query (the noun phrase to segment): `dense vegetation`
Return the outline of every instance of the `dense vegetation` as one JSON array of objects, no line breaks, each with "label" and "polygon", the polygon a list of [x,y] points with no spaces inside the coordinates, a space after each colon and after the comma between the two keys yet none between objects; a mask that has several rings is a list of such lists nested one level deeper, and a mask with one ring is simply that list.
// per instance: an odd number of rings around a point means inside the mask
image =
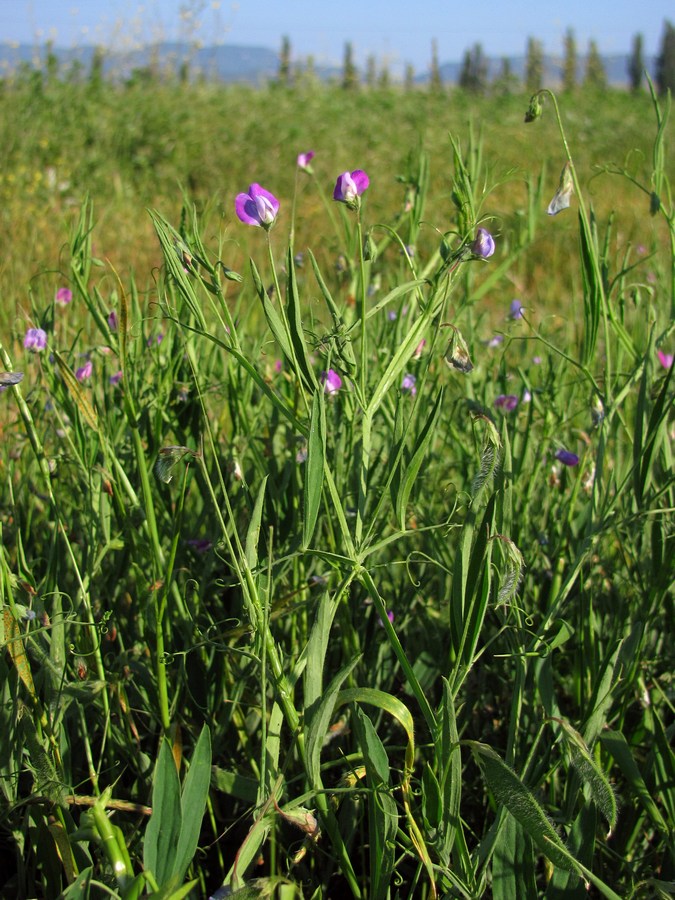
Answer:
[{"label": "dense vegetation", "polygon": [[[588,897],[666,897],[672,888],[675,763],[673,759],[673,384],[675,233],[667,96],[586,91],[556,99],[412,91],[266,88],[260,90],[185,83],[70,83],[34,74],[4,84],[0,97],[2,259],[0,574],[1,593],[0,890],[15,897],[259,896],[300,897]],[[258,182],[281,204],[257,207],[266,227],[250,227],[235,216],[235,197]],[[370,184],[346,203],[332,199],[338,174],[366,170]],[[316,154],[305,168],[295,158],[310,149]]]}]

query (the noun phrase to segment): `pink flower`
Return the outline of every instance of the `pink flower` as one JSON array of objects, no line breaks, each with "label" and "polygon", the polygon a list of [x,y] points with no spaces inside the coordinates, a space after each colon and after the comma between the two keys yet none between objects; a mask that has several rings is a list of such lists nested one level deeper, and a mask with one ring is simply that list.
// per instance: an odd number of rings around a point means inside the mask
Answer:
[{"label": "pink flower", "polygon": [[657,350],[657,356],[661,365],[666,369],[670,369],[673,365],[674,355],[665,353],[661,350]]},{"label": "pink flower", "polygon": [[495,407],[507,413],[513,411],[517,407],[519,400],[517,396],[513,395],[499,395],[494,402]]},{"label": "pink flower", "polygon": [[123,377],[123,372],[120,370],[115,373],[109,377],[109,383],[114,386],[119,384]]},{"label": "pink flower", "polygon": [[408,393],[413,397],[417,394],[416,381],[416,375],[407,372],[404,376],[401,387],[402,391]]},{"label": "pink flower", "polygon": [[362,170],[355,170],[352,172],[345,172],[338,176],[334,190],[333,199],[339,202],[343,202],[352,209],[358,208],[360,201],[360,197],[369,186],[369,176]]},{"label": "pink flower", "polygon": [[237,195],[235,202],[235,212],[239,219],[246,224],[258,227],[262,227],[268,230],[274,222],[278,213],[280,204],[276,197],[256,183],[252,183],[249,188],[249,192]]},{"label": "pink flower", "polygon": [[57,304],[65,306],[71,303],[73,297],[72,292],[69,288],[62,287],[57,290],[55,296],[55,301]]},{"label": "pink flower", "polygon": [[297,164],[298,168],[311,174],[312,170],[310,164],[315,155],[314,151],[310,151],[297,155]]},{"label": "pink flower", "polygon": [[90,378],[93,370],[93,366],[91,360],[88,360],[83,366],[78,368],[75,373],[77,380],[81,382]]},{"label": "pink flower", "polygon": [[343,383],[339,374],[330,367],[329,370],[321,373],[320,382],[323,384],[325,393],[329,395],[333,395],[341,389]]},{"label": "pink flower", "polygon": [[422,339],[417,346],[413,354],[413,359],[417,360],[420,358],[423,352],[426,345],[426,339]]},{"label": "pink flower", "polygon": [[29,328],[26,333],[23,344],[25,349],[29,350],[32,352],[40,352],[47,348],[47,334],[42,328]]}]

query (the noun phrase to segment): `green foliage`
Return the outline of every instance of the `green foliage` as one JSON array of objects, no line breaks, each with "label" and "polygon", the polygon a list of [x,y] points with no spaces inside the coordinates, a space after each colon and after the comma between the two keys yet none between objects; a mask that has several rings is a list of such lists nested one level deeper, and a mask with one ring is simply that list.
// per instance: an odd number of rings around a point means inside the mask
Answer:
[{"label": "green foliage", "polygon": [[[4,113],[29,97],[39,123],[59,120],[72,144],[68,196],[82,193],[72,212],[63,198],[47,208],[70,237],[33,278],[29,294],[11,287],[2,339],[3,490],[0,499],[0,771],[3,892],[13,896],[209,897],[221,887],[233,896],[577,897],[654,896],[672,881],[675,805],[670,692],[674,571],[673,368],[675,237],[668,105],[625,94],[598,111],[580,93],[569,113],[546,89],[533,96],[526,126],[522,98],[456,98],[461,115],[486,109],[490,130],[464,124],[450,137],[427,127],[448,105],[429,93],[216,89],[209,85],[127,86],[61,84],[56,73],[41,84],[14,83],[0,100]],[[279,193],[282,212],[268,233],[234,221],[231,198],[254,179]],[[109,243],[104,198],[114,173],[143,245]],[[340,170],[367,168],[371,184],[357,210],[331,204],[326,195]],[[311,173],[290,171],[272,148],[317,149]],[[548,189],[563,163],[569,209],[547,217]],[[27,166],[44,165],[37,127],[16,133]],[[49,350],[33,354],[21,346],[26,324],[46,330]],[[478,226],[495,235],[495,255],[482,259],[473,246]],[[96,111],[105,148],[86,141]],[[321,376],[332,368],[342,388],[328,393]],[[72,290],[72,304],[55,302],[56,286]],[[619,125],[628,149],[613,163]],[[364,113],[383,125],[362,134]],[[209,168],[224,182],[213,199]]]}]

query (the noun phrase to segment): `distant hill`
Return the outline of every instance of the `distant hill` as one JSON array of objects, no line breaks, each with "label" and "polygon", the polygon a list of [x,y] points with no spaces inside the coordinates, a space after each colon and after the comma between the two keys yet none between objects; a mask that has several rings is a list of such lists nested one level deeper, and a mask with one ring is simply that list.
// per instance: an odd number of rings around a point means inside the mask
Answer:
[{"label": "distant hill", "polygon": [[[126,80],[136,73],[149,70],[177,74],[184,66],[190,78],[202,77],[211,80],[226,82],[262,83],[276,77],[279,66],[279,57],[277,52],[268,48],[233,45],[217,45],[197,48],[187,43],[165,42],[130,50],[115,50],[107,48],[103,50],[103,73],[105,77]],[[44,46],[5,43],[0,43],[0,77],[15,72],[19,67],[44,68],[49,50]],[[61,75],[78,71],[88,74],[98,50],[92,45],[72,48],[52,47],[51,52],[57,61]],[[609,85],[619,87],[628,85],[628,54],[618,54],[602,57]],[[545,83],[551,87],[560,83],[563,64],[561,56],[544,56]],[[440,66],[442,81],[447,84],[457,84],[461,66],[461,62],[448,62]],[[340,78],[340,66],[331,67],[314,67],[314,74],[321,80]],[[523,78],[526,61],[524,56],[508,58],[512,74],[519,79]],[[499,76],[503,63],[502,58],[488,58],[489,76],[491,80]],[[428,81],[428,71],[416,74],[415,82],[423,84]],[[655,68],[655,57],[648,57],[645,62],[649,72],[653,75]],[[579,56],[579,81],[583,78],[585,59]],[[301,60],[294,63],[297,68],[304,68]]]}]

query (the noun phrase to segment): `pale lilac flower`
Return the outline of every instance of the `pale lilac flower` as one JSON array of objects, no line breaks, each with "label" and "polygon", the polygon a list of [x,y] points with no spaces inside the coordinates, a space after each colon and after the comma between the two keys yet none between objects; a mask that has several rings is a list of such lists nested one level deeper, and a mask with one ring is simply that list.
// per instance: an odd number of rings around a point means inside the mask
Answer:
[{"label": "pale lilac flower", "polygon": [[520,299],[512,299],[510,306],[509,318],[513,320],[517,320],[523,318],[523,308]]},{"label": "pale lilac flower", "polygon": [[360,197],[369,186],[369,176],[362,170],[355,170],[352,172],[345,172],[338,176],[334,190],[333,199],[344,203],[353,209],[357,208],[360,202]]},{"label": "pale lilac flower", "polygon": [[303,445],[298,449],[296,453],[295,460],[297,464],[302,464],[307,461],[308,453],[307,446]]},{"label": "pale lilac flower", "polygon": [[297,155],[297,164],[298,168],[311,174],[312,170],[310,164],[315,155],[314,151],[310,151]]},{"label": "pale lilac flower", "polygon": [[151,347],[155,344],[160,345],[164,338],[164,332],[160,332],[154,337],[150,336],[147,340],[147,347]]},{"label": "pale lilac flower", "polygon": [[562,170],[557,190],[547,209],[548,215],[553,216],[570,206],[570,200],[574,187],[570,164],[568,161]]},{"label": "pale lilac flower", "polygon": [[[395,617],[393,611],[389,610],[388,612],[387,610],[387,618],[392,625]],[[380,617],[378,613],[378,624],[380,627],[384,627],[381,617]]]},{"label": "pale lilac flower", "polygon": [[507,413],[513,411],[517,406],[519,401],[517,395],[499,395],[494,402],[495,407]]},{"label": "pale lilac flower", "polygon": [[500,334],[497,334],[487,341],[486,344],[489,348],[494,348],[499,346],[504,340],[504,336]]},{"label": "pale lilac flower", "polygon": [[477,231],[476,236],[470,248],[474,256],[486,259],[492,256],[495,250],[495,242],[493,237],[489,231],[483,227],[479,227]]},{"label": "pale lilac flower", "polygon": [[542,360],[541,356],[536,355],[538,356],[534,356],[532,360],[533,364],[538,365],[542,364]]},{"label": "pale lilac flower", "polygon": [[83,366],[78,368],[75,373],[76,379],[81,382],[90,378],[92,374],[93,368],[92,361],[88,360]]},{"label": "pale lilac flower", "polygon": [[339,374],[330,367],[329,370],[321,373],[320,382],[323,384],[325,393],[329,395],[332,395],[336,393],[341,389],[343,383]]},{"label": "pale lilac flower", "polygon": [[579,462],[579,458],[577,454],[563,448],[559,448],[554,454],[555,458],[563,464],[563,465],[572,467],[577,465]]},{"label": "pale lilac flower", "polygon": [[118,329],[118,318],[115,310],[112,310],[109,314],[107,318],[108,326],[112,332],[116,332]]},{"label": "pale lilac flower", "polygon": [[673,364],[674,355],[665,353],[661,350],[657,350],[657,356],[661,365],[666,369],[670,369]]},{"label": "pale lilac flower", "polygon": [[413,397],[417,394],[416,381],[416,376],[410,373],[405,373],[401,386],[402,391],[409,393]]},{"label": "pale lilac flower", "polygon": [[532,399],[532,395],[530,391],[527,389],[525,389],[522,396],[521,401],[521,402],[525,404],[530,403]]},{"label": "pale lilac flower", "polygon": [[397,315],[396,311],[392,310],[391,310],[387,313],[389,321],[394,321],[397,319]]},{"label": "pale lilac flower", "polygon": [[119,384],[123,377],[122,369],[113,374],[109,378],[109,382],[113,387]]},{"label": "pale lilac flower", "polygon": [[72,291],[68,288],[62,287],[57,290],[55,296],[55,301],[57,304],[65,306],[71,303],[73,296]]},{"label": "pale lilac flower", "polygon": [[42,328],[29,328],[26,333],[23,344],[24,348],[32,352],[40,352],[46,349],[47,345],[47,334]]},{"label": "pale lilac flower", "polygon": [[276,197],[256,183],[249,185],[249,192],[237,195],[235,202],[235,213],[243,223],[253,226],[269,229],[274,222],[278,213],[280,204]]}]

